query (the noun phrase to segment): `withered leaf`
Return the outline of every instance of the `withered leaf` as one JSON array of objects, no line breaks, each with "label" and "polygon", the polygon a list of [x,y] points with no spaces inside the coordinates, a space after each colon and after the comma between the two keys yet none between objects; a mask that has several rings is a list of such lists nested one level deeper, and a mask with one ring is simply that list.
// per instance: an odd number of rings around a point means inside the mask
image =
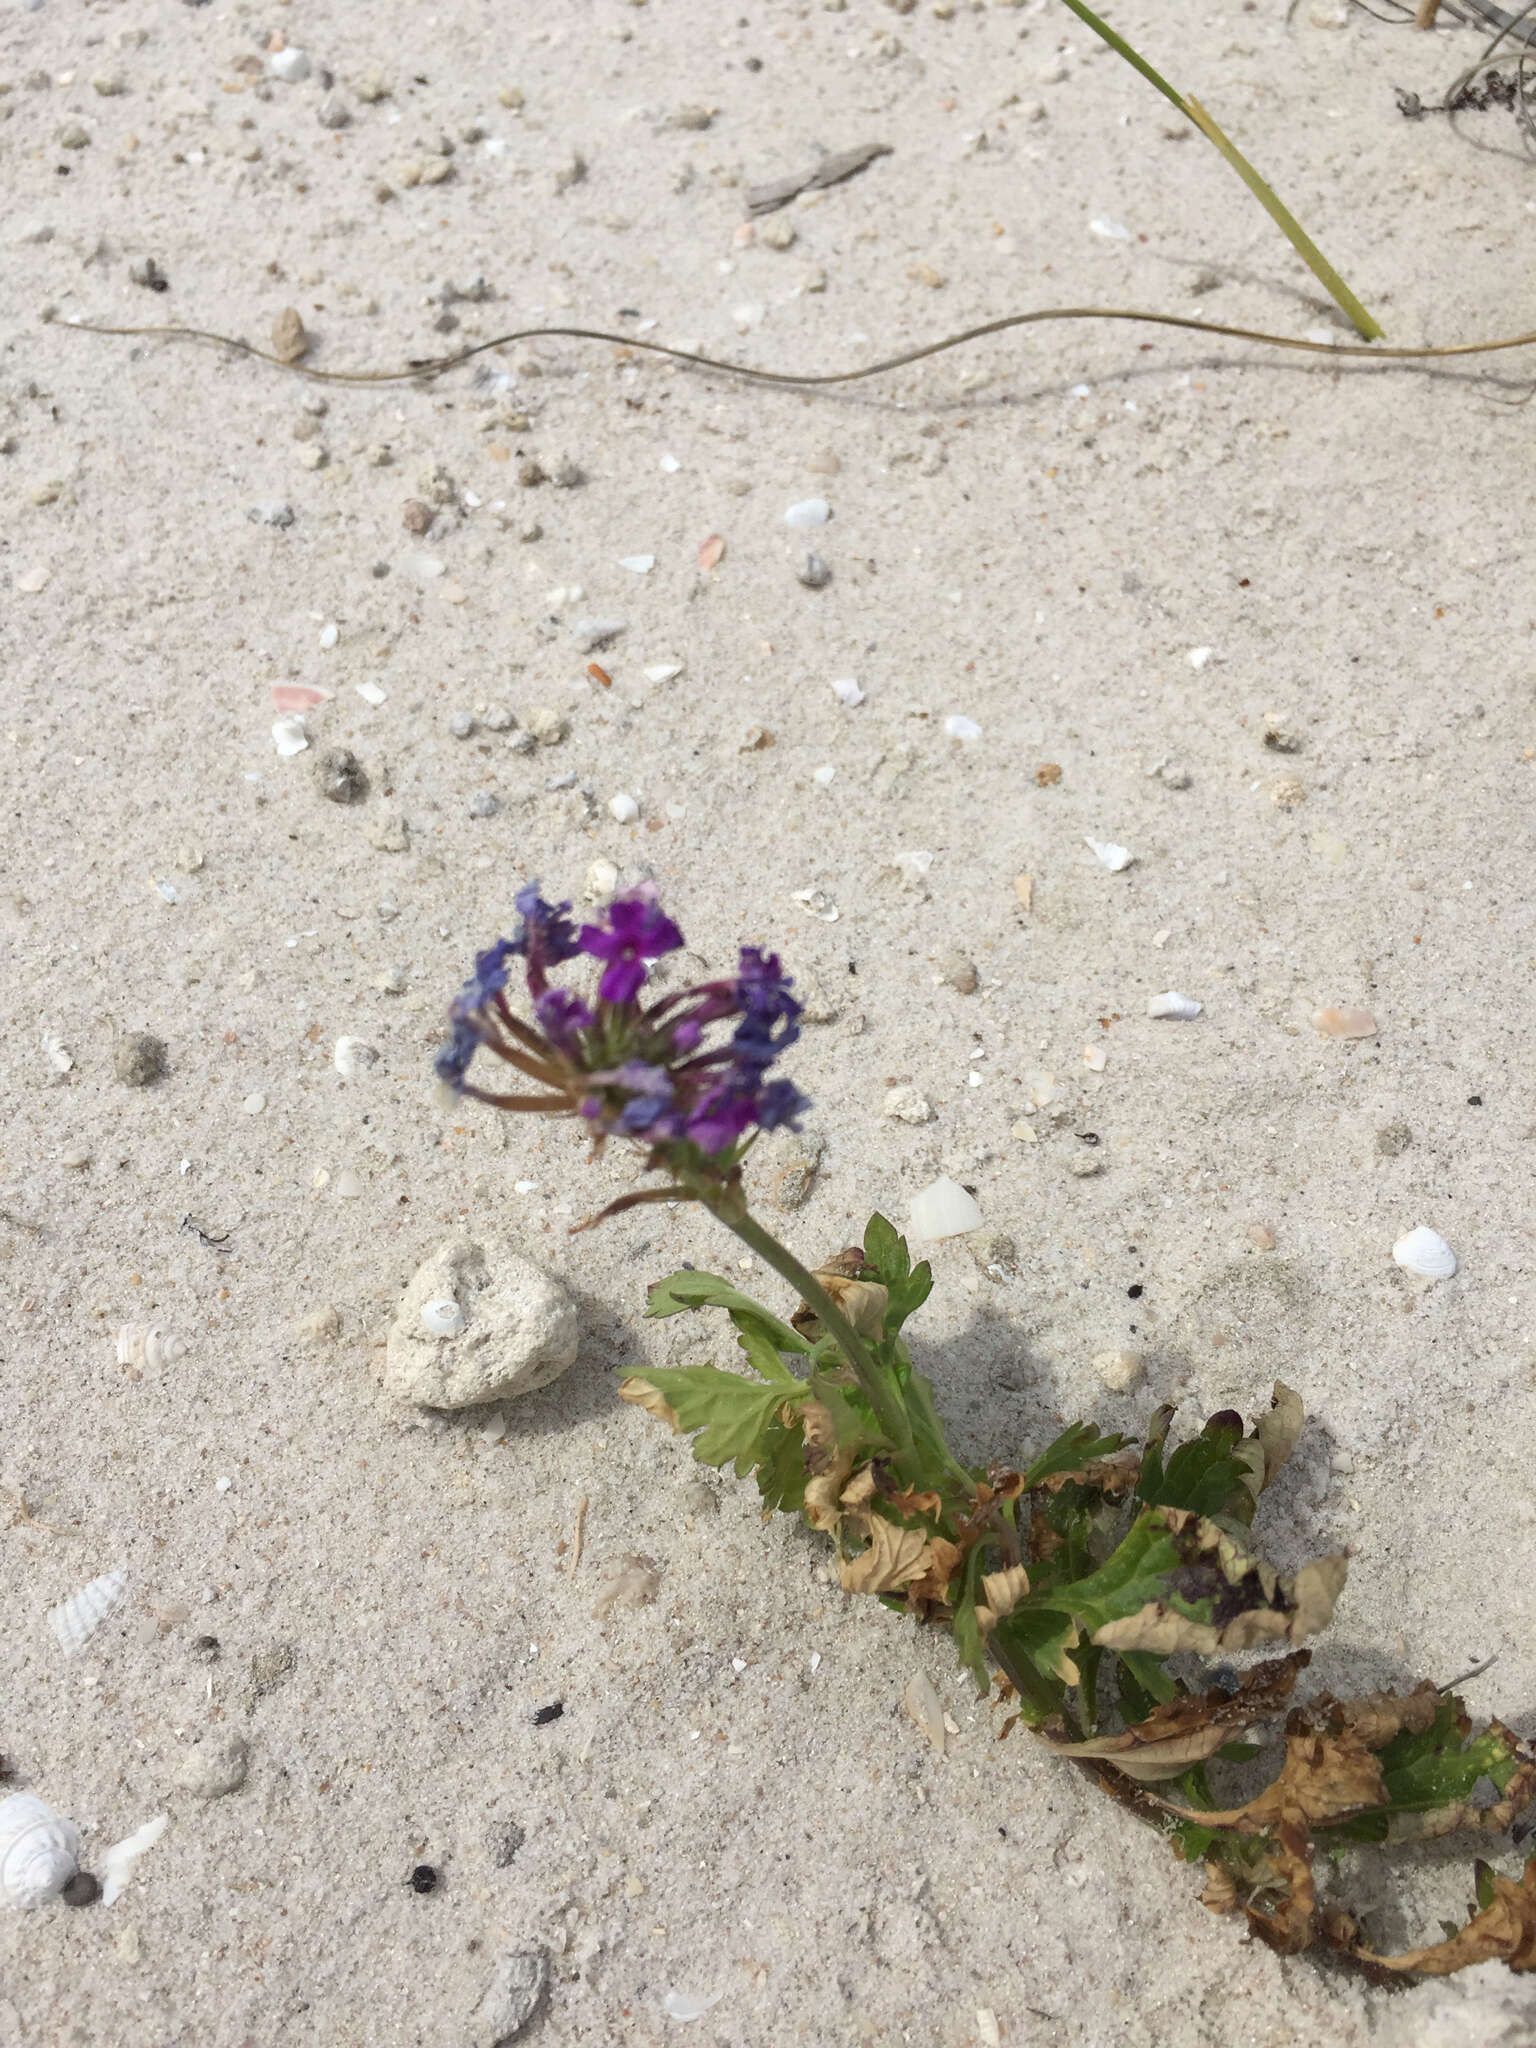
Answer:
[{"label": "withered leaf", "polygon": [[932,1556],[929,1538],[924,1530],[904,1529],[875,1515],[867,1519],[868,1547],[856,1556],[842,1561],[839,1575],[844,1591],[878,1593],[903,1590],[914,1578],[919,1578],[929,1569]]},{"label": "withered leaf", "polygon": [[1445,1975],[1485,1961],[1503,1961],[1514,1971],[1536,1970],[1536,1859],[1529,1859],[1519,1882],[1491,1873],[1492,1901],[1455,1934],[1436,1945],[1384,1957],[1356,1944],[1348,1951],[1363,1961],[1400,1974]]},{"label": "withered leaf", "polygon": [[625,1402],[638,1407],[654,1417],[667,1423],[675,1431],[680,1429],[679,1416],[657,1387],[641,1376],[629,1376],[622,1381],[619,1390],[619,1398]]},{"label": "withered leaf", "polygon": [[1282,1820],[1268,1855],[1283,1896],[1277,1905],[1268,1911],[1249,1904],[1245,1909],[1250,1926],[1269,1946],[1283,1954],[1297,1953],[1307,1948],[1312,1941],[1315,1898],[1311,1860],[1312,1845],[1305,1825],[1297,1819]]},{"label": "withered leaf", "polygon": [[1304,1420],[1303,1404],[1299,1395],[1278,1379],[1273,1386],[1271,1411],[1255,1423],[1253,1433],[1263,1453],[1264,1467],[1260,1490],[1267,1488],[1287,1461],[1299,1438]]},{"label": "withered leaf", "polygon": [[1027,1570],[1021,1564],[993,1573],[984,1574],[981,1581],[983,1600],[976,1608],[977,1623],[983,1633],[987,1633],[1009,1614],[1028,1593],[1030,1584]]},{"label": "withered leaf", "polygon": [[947,1601],[950,1582],[963,1554],[960,1546],[946,1538],[935,1535],[929,1539],[929,1559],[925,1571],[909,1583],[907,1593],[909,1605],[915,1606],[923,1601],[941,1603]]},{"label": "withered leaf", "polygon": [[[1347,1573],[1347,1558],[1341,1555],[1306,1566],[1289,1581],[1241,1547],[1218,1524],[1172,1507],[1145,1510],[1109,1564],[1087,1588],[1105,1588],[1117,1598],[1146,1578],[1166,1551],[1157,1534],[1161,1527],[1173,1536],[1174,1557],[1157,1575],[1178,1595],[1181,1607],[1208,1606],[1210,1620],[1194,1619],[1162,1595],[1145,1600],[1136,1611],[1105,1621],[1092,1630],[1091,1640],[1100,1647],[1165,1655],[1184,1649],[1208,1656],[1314,1635],[1327,1625]],[[1109,1568],[1115,1567],[1124,1583],[1108,1586]]]},{"label": "withered leaf", "polygon": [[[1075,1744],[1051,1743],[1057,1755],[1101,1759],[1140,1783],[1154,1783],[1179,1776],[1194,1765],[1210,1758],[1242,1729],[1278,1713],[1288,1701],[1300,1673],[1310,1661],[1310,1652],[1302,1651],[1258,1667],[1244,1675],[1236,1693],[1217,1691],[1180,1697],[1157,1706],[1149,1716],[1118,1733]],[[1200,1814],[1205,1824],[1216,1824],[1214,1815]]]},{"label": "withered leaf", "polygon": [[[852,1278],[832,1266],[816,1269],[813,1276],[860,1336],[875,1339],[882,1337],[889,1300],[889,1290],[879,1283]],[[791,1318],[792,1329],[813,1343],[821,1334],[821,1322],[813,1308],[803,1303]]]},{"label": "withered leaf", "polygon": [[1113,1458],[1092,1461],[1076,1468],[1050,1473],[1040,1483],[1041,1490],[1054,1494],[1071,1483],[1087,1486],[1113,1497],[1133,1490],[1140,1474],[1141,1458],[1139,1451],[1132,1450]]}]

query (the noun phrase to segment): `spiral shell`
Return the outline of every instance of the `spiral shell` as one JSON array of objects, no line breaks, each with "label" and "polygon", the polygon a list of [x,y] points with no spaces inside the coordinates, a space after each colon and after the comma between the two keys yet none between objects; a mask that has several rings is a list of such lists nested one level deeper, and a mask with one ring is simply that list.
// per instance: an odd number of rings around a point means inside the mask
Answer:
[{"label": "spiral shell", "polygon": [[173,1363],[185,1354],[186,1344],[173,1333],[158,1326],[128,1324],[119,1328],[116,1335],[116,1355],[118,1364],[145,1366],[155,1369]]},{"label": "spiral shell", "polygon": [[74,1823],[55,1813],[32,1794],[14,1794],[0,1803],[0,1899],[19,1908],[36,1908],[57,1897],[78,1868],[79,1833]]},{"label": "spiral shell", "polygon": [[122,1602],[127,1589],[127,1571],[121,1568],[94,1579],[64,1601],[48,1611],[48,1620],[65,1656],[71,1658],[80,1652]]}]

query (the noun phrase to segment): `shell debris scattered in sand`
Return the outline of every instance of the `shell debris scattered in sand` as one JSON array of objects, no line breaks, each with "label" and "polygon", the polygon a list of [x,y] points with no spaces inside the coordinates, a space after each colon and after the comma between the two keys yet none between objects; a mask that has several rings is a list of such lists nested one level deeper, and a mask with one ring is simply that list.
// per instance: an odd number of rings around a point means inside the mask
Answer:
[{"label": "shell debris scattered in sand", "polygon": [[35,1909],[57,1897],[78,1869],[79,1831],[73,1822],[55,1812],[34,1795],[19,1792],[0,1802],[0,1901],[21,1909]]},{"label": "shell debris scattered in sand", "polygon": [[94,1579],[47,1612],[47,1619],[66,1658],[72,1658],[80,1652],[122,1603],[126,1595],[128,1576],[125,1568],[119,1568]]},{"label": "shell debris scattered in sand", "polygon": [[910,1207],[910,1227],[914,1237],[921,1240],[936,1241],[965,1234],[980,1227],[983,1219],[979,1205],[968,1189],[951,1178],[941,1177],[914,1196]]},{"label": "shell debris scattered in sand", "polygon": [[101,1856],[102,1905],[110,1907],[126,1887],[133,1864],[157,1842],[168,1824],[169,1814],[163,1812],[153,1817],[130,1835],[105,1850]]},{"label": "shell debris scattered in sand", "polygon": [[1202,1013],[1203,1005],[1199,1001],[1171,990],[1147,999],[1147,1014],[1149,1018],[1177,1021],[1191,1021]]}]

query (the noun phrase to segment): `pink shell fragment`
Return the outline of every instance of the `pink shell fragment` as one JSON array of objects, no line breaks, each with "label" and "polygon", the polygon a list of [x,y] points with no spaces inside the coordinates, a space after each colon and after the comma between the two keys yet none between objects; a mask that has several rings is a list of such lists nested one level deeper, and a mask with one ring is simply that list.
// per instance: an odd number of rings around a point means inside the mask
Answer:
[{"label": "pink shell fragment", "polygon": [[1357,1008],[1328,1008],[1314,1012],[1311,1019],[1313,1026],[1321,1035],[1331,1038],[1362,1039],[1377,1035],[1378,1029],[1377,1021],[1370,1012]]},{"label": "pink shell fragment", "polygon": [[709,536],[700,544],[697,553],[699,568],[708,571],[717,566],[725,553],[726,543],[723,536],[717,533]]},{"label": "pink shell fragment", "polygon": [[297,684],[275,684],[270,687],[271,702],[277,711],[290,713],[307,711],[331,699],[332,692],[316,686]]}]

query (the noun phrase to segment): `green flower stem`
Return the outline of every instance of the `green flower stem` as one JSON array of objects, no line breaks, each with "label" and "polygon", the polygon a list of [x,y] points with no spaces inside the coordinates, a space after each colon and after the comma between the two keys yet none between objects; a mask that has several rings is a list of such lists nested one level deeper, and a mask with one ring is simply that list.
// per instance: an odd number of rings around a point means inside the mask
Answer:
[{"label": "green flower stem", "polygon": [[911,1466],[914,1455],[913,1433],[906,1412],[865,1343],[808,1269],[752,1218],[738,1192],[726,1193],[700,1185],[699,1196],[724,1225],[796,1290],[840,1347],[871,1405],[879,1424],[896,1451],[898,1466]]},{"label": "green flower stem", "polygon": [[1366,340],[1377,340],[1384,333],[1379,323],[1371,316],[1270,187],[1198,101],[1179,92],[1127,42],[1081,0],[1063,0],[1067,7],[1200,130],[1263,206],[1311,270]]}]

